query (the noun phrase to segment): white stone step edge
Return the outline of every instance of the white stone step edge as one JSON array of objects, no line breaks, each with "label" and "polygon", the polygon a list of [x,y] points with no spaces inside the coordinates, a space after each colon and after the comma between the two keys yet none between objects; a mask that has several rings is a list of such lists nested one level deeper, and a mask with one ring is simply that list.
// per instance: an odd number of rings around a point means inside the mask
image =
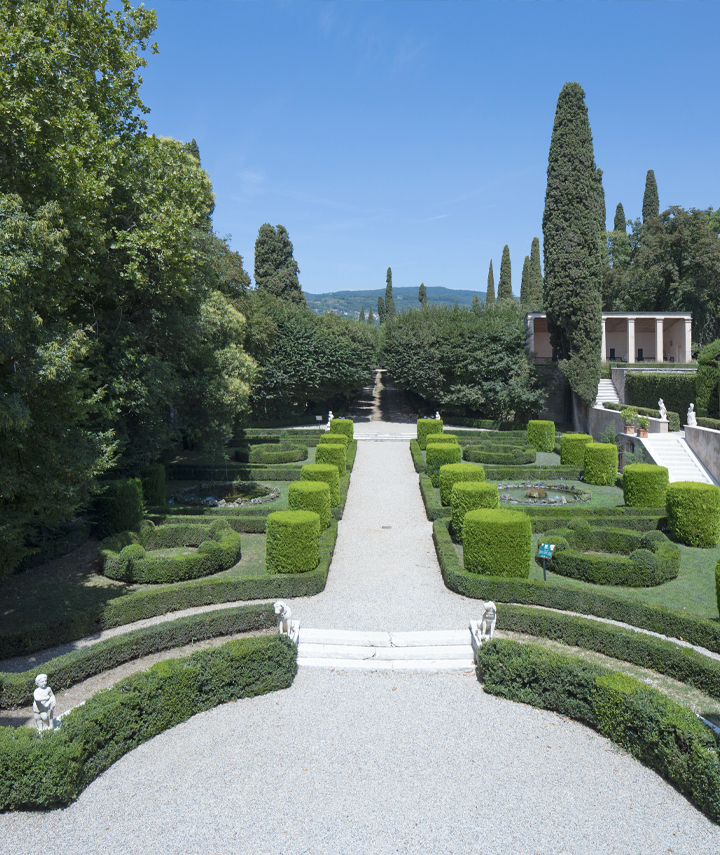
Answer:
[{"label": "white stone step edge", "polygon": [[298,647],[298,657],[314,659],[339,659],[384,661],[399,660],[454,660],[472,658],[473,653],[472,646],[468,640],[468,644],[453,646],[438,646],[394,648],[382,647],[300,643]]},{"label": "white stone step edge", "polygon": [[433,660],[362,660],[311,658],[298,657],[297,663],[299,667],[316,667],[340,670],[424,672],[453,671],[472,671],[475,667],[474,659],[452,660],[437,659]]},{"label": "white stone step edge", "polygon": [[452,646],[471,644],[471,634],[469,629],[461,630],[441,630],[394,632],[376,632],[349,630],[315,629],[300,627],[299,643],[326,644],[355,646],[394,647],[405,647]]},{"label": "white stone step edge", "polygon": [[[673,473],[669,481],[674,482],[685,480],[714,484],[718,483],[709,472],[689,446],[684,438],[676,437],[663,437],[658,441],[654,436],[640,439],[655,463],[659,465],[668,465],[663,462],[663,458],[669,462],[668,457],[672,458],[672,466],[668,466],[668,469],[673,468]],[[687,465],[687,469],[683,466],[683,462]],[[678,478],[678,469],[681,474]],[[693,477],[689,477],[692,473]]]}]

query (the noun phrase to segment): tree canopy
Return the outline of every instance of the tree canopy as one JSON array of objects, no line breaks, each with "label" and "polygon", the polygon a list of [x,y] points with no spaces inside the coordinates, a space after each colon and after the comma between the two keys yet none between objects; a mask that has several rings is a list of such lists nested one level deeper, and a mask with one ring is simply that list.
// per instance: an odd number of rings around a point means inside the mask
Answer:
[{"label": "tree canopy", "polygon": [[654,170],[651,169],[647,171],[645,187],[642,206],[642,219],[644,223],[650,219],[659,215],[660,208],[658,190]]},{"label": "tree canopy", "polygon": [[511,269],[511,263],[508,245],[504,245],[501,261],[500,276],[498,284],[497,295],[497,300],[512,298]]},{"label": "tree canopy", "polygon": [[259,229],[255,245],[254,279],[257,288],[292,302],[305,302],[299,281],[299,269],[293,255],[293,246],[286,229],[281,224],[274,227],[265,222]]},{"label": "tree canopy", "polygon": [[492,260],[490,260],[486,291],[486,304],[490,305],[495,303],[495,287],[493,269]]},{"label": "tree canopy", "polygon": [[529,300],[530,304],[534,310],[541,310],[543,306],[543,279],[540,256],[539,237],[534,237],[531,244],[531,249],[529,267]]}]

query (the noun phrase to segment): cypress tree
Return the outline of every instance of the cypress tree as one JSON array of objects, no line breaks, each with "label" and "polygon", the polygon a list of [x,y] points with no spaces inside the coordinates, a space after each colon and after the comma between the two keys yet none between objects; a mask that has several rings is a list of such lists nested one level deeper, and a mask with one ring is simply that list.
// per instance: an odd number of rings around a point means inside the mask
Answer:
[{"label": "cypress tree", "polygon": [[199,165],[201,165],[200,157],[199,148],[195,139],[193,138],[190,142],[185,144],[185,147],[190,154],[196,159]]},{"label": "cypress tree", "polygon": [[592,138],[583,91],[578,82],[564,84],[558,99],[549,153],[545,206],[543,219],[545,287],[544,300],[551,342],[572,390],[588,406],[596,396],[600,374],[602,262],[601,242],[606,228],[601,220],[604,209],[601,176],[595,163]]},{"label": "cypress tree", "polygon": [[367,319],[367,323],[370,324],[374,326],[374,319],[373,315],[372,306],[370,306],[368,312]]},{"label": "cypress tree", "polygon": [[642,210],[642,219],[644,224],[650,218],[659,216],[659,199],[657,185],[653,169],[647,171]]},{"label": "cypress tree", "polygon": [[480,305],[480,302],[477,294],[475,293],[472,298],[472,310],[479,309]]},{"label": "cypress tree", "polygon": [[618,203],[615,213],[613,231],[621,231],[626,234],[626,220],[622,203]]},{"label": "cypress tree", "polygon": [[397,315],[392,292],[392,272],[390,266],[387,270],[386,278],[385,305],[385,318],[391,318]]},{"label": "cypress tree", "polygon": [[500,276],[498,284],[497,295],[497,300],[512,298],[511,275],[511,264],[508,244],[503,249],[500,272]]},{"label": "cypress tree", "polygon": [[386,309],[384,300],[381,295],[378,299],[377,306],[378,320],[381,325],[384,323],[386,316]]},{"label": "cypress tree", "polygon": [[539,238],[534,236],[531,244],[531,248],[529,268],[529,302],[534,310],[541,310],[543,305],[543,280],[540,257]]},{"label": "cypress tree", "polygon": [[418,300],[423,308],[427,305],[427,297],[426,288],[422,282],[419,287],[418,296]]},{"label": "cypress tree", "polygon": [[293,246],[285,226],[279,225],[275,228],[267,223],[260,227],[255,244],[254,280],[258,289],[265,290],[291,302],[306,302],[298,278],[299,270],[293,255]]},{"label": "cypress tree", "polygon": [[486,301],[486,305],[495,304],[495,290],[493,269],[492,260],[490,262],[487,282]]},{"label": "cypress tree", "polygon": [[365,321],[364,305],[361,304],[361,308],[358,319],[360,323],[364,323]]},{"label": "cypress tree", "polygon": [[530,289],[529,274],[530,260],[529,256],[525,256],[521,275],[520,298],[520,304],[524,307],[528,306],[530,302]]}]

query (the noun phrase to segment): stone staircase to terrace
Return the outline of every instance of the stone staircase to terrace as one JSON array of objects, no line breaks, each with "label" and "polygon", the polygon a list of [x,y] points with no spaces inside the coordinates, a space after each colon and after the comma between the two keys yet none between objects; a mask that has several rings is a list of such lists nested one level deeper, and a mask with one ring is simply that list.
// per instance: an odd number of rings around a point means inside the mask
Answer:
[{"label": "stone staircase to terrace", "polygon": [[648,453],[656,464],[668,468],[669,482],[692,481],[715,484],[716,482],[683,437],[674,432],[669,434],[651,434],[646,438],[640,440]]},{"label": "stone staircase to terrace", "polygon": [[616,389],[611,379],[600,379],[596,398],[593,406],[603,407],[604,402],[621,403],[621,402]]}]

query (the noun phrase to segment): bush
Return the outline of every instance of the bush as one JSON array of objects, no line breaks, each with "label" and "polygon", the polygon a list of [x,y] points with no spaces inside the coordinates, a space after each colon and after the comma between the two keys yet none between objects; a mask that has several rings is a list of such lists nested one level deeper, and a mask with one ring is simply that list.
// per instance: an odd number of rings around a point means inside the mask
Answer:
[{"label": "bush", "polygon": [[499,507],[499,492],[496,485],[485,481],[458,481],[453,484],[451,492],[452,527],[456,540],[462,543],[462,532],[465,516],[468,511],[484,508],[495,509]]},{"label": "bush", "polygon": [[420,446],[420,450],[426,451],[426,438],[429,434],[442,433],[444,425],[442,419],[438,420],[434,419],[425,419],[421,418],[417,420],[417,440]]},{"label": "bush", "polygon": [[354,439],[354,431],[353,422],[351,419],[343,418],[335,418],[330,421],[330,433],[340,433],[346,435],[350,441]]},{"label": "bush", "polygon": [[[625,399],[628,403],[638,407],[653,409],[657,407],[659,399],[663,399],[667,410],[683,414],[687,412],[690,403],[696,400],[696,373],[672,372],[656,372],[626,371],[625,376]],[[717,375],[716,377],[715,395],[717,399]]]},{"label": "bush", "polygon": [[440,433],[431,433],[426,436],[426,449],[429,444],[437,444],[448,443],[459,444],[458,436],[454,434]]},{"label": "bush", "polygon": [[552,452],[555,444],[555,425],[553,421],[539,420],[530,420],[528,423],[527,436],[527,443],[538,451],[545,452]]},{"label": "bush", "polygon": [[720,537],[720,488],[714,485],[694,482],[676,482],[668,485],[666,496],[666,507],[669,528],[673,539],[686,545],[707,548],[715,547]]},{"label": "bush", "polygon": [[326,444],[342,444],[346,450],[352,441],[349,438],[346,434],[338,432],[327,432],[318,440],[317,445]]},{"label": "bush", "polygon": [[497,443],[481,443],[467,446],[463,450],[463,459],[469,462],[493,465],[508,465],[519,466],[536,462],[536,450],[530,446],[508,445]]},{"label": "bush", "polygon": [[426,459],[427,473],[431,480],[434,487],[439,487],[439,477],[440,467],[446,464],[459,463],[461,459],[461,447],[456,443],[448,443],[446,444],[434,443],[427,446]]},{"label": "bush", "polygon": [[451,505],[451,493],[454,484],[461,481],[474,482],[481,482],[485,480],[485,475],[482,467],[469,463],[455,463],[442,465],[439,471],[439,487],[441,503],[446,506]]},{"label": "bush", "polygon": [[695,395],[695,403],[698,416],[716,419],[720,418],[720,403],[719,399],[720,379],[720,365],[717,360],[720,356],[720,338],[704,346],[698,354],[698,368],[695,377],[696,388]]},{"label": "bush", "polygon": [[136,528],[142,520],[144,509],[142,484],[139,478],[131,478],[107,482],[106,490],[97,500],[96,504],[97,516],[97,535],[102,538],[124,531]]},{"label": "bush", "polygon": [[651,464],[631,464],[624,467],[622,474],[623,494],[625,505],[629,507],[664,507],[669,479],[668,468]]},{"label": "bush", "polygon": [[583,467],[584,465],[585,445],[593,442],[592,436],[586,434],[572,433],[566,433],[561,435],[561,464]]},{"label": "bush", "polygon": [[720,431],[720,420],[711,418],[704,418],[698,417],[696,420],[698,426]]},{"label": "bush", "polygon": [[463,528],[463,549],[465,570],[489,576],[528,578],[531,560],[532,528],[529,518],[521,511],[498,509],[481,509],[466,512]]},{"label": "bush", "polygon": [[606,486],[614,486],[617,480],[618,472],[618,450],[616,444],[594,443],[585,444],[584,469],[584,479],[587,484]]},{"label": "bush", "polygon": [[248,459],[251,464],[256,464],[275,465],[301,461],[307,459],[308,455],[308,451],[307,446],[285,441],[278,443],[272,443],[253,445],[250,449]]},{"label": "bush", "polygon": [[328,443],[317,445],[315,455],[315,460],[316,464],[328,464],[335,465],[338,469],[338,473],[344,473],[346,469],[347,452],[345,447],[340,444]]},{"label": "bush", "polygon": [[302,510],[276,511],[268,516],[266,531],[266,564],[269,573],[299,573],[314,570],[319,561],[319,544],[321,528],[320,516],[314,512]]},{"label": "bush", "polygon": [[330,489],[327,483],[320,481],[300,481],[290,484],[288,492],[288,509],[293,510],[303,510],[315,512],[319,515],[322,529],[324,529],[329,525],[332,518],[331,512]]},{"label": "bush", "polygon": [[[679,413],[667,410],[668,430],[672,432],[680,431],[681,426]],[[642,415],[658,419],[661,415],[657,409],[637,407],[637,415]],[[603,402],[603,408],[610,409],[622,413],[626,408],[625,404],[610,402]]]},{"label": "bush", "polygon": [[333,507],[337,505],[339,501],[339,470],[337,466],[333,464],[316,463],[304,465],[301,470],[301,480],[308,481],[322,481],[328,484],[330,491],[330,500]]},{"label": "bush", "polygon": [[166,504],[165,473],[165,467],[159,463],[146,466],[141,473],[141,478],[144,502],[144,506],[163,506]]}]

